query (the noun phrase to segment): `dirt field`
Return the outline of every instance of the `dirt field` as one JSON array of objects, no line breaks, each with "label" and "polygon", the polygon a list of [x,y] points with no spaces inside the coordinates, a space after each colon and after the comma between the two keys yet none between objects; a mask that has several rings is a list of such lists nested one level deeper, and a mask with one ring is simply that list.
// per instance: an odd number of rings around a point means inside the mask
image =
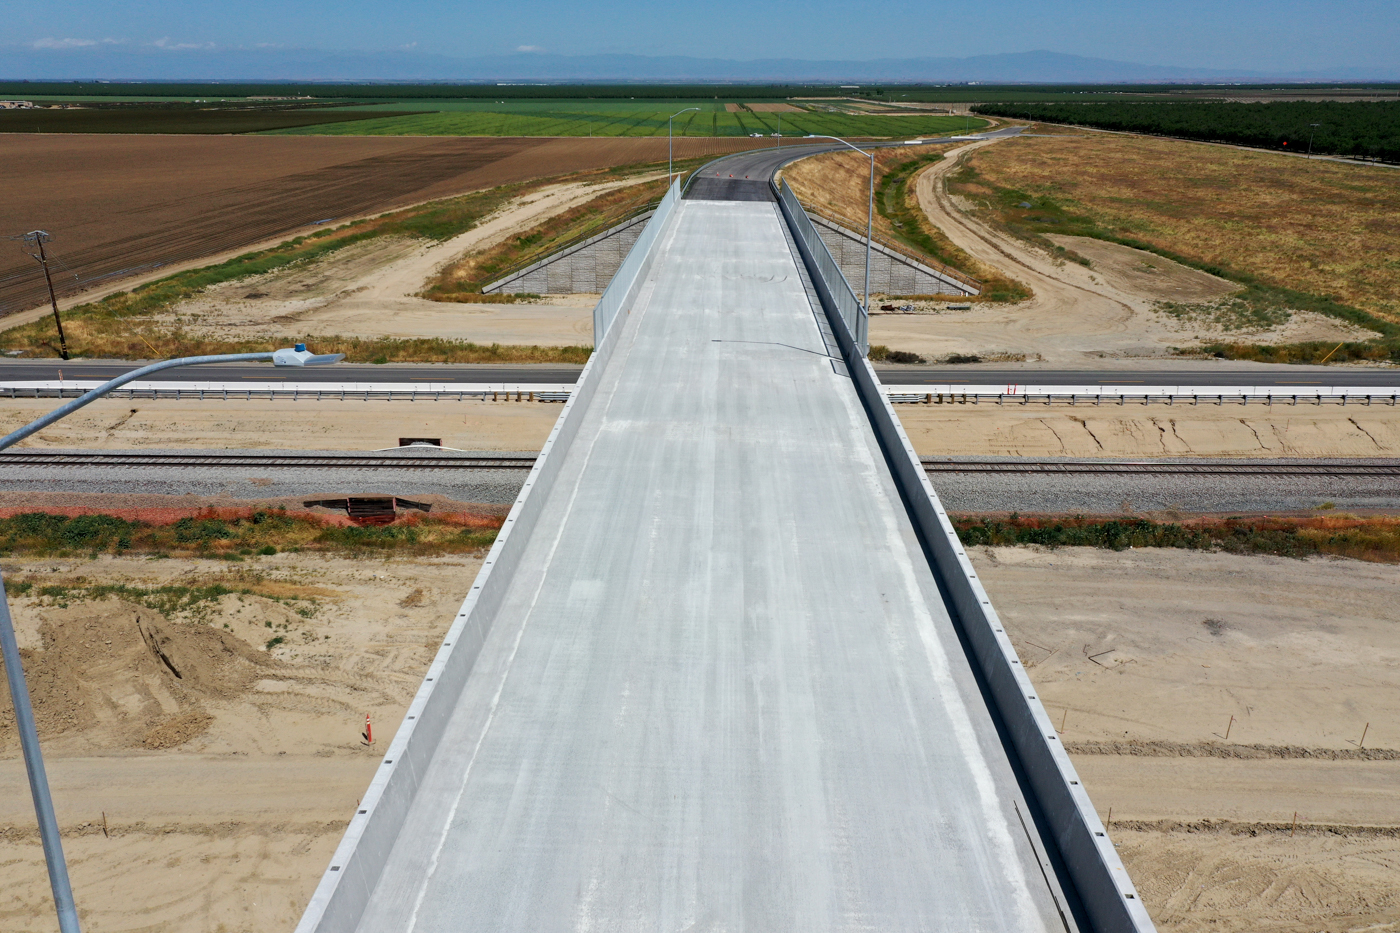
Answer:
[{"label": "dirt field", "polygon": [[[1179,406],[902,404],[895,408],[917,452],[928,457],[957,455],[1113,457],[1208,456],[1237,457],[1359,457],[1400,456],[1400,408],[1346,406]],[[28,447],[111,449],[235,449],[372,450],[393,446],[403,436],[441,437],[446,447],[487,450],[538,450],[562,410],[560,404],[510,401],[198,401],[106,399],[94,403],[21,443]],[[52,408],[52,400],[7,400],[0,415],[0,432],[11,431]]]},{"label": "dirt field", "polygon": [[[1090,549],[974,548],[971,556],[1048,709],[1102,818],[1113,809],[1110,833],[1160,929],[1288,933],[1391,928],[1400,921],[1400,710],[1400,637],[1393,610],[1400,588],[1391,567],[1336,559],[1298,560],[1148,549],[1115,553]],[[1364,750],[1357,745],[1369,721]]]},{"label": "dirt field", "polygon": [[537,305],[444,303],[418,296],[435,273],[464,255],[485,250],[540,223],[544,219],[586,203],[606,192],[647,181],[649,176],[591,184],[573,183],[547,187],[516,198],[467,232],[440,243],[425,243],[405,237],[379,237],[349,246],[307,263],[298,263],[270,273],[213,286],[172,309],[184,332],[192,336],[225,339],[334,335],[364,337],[439,337],[468,340],[484,345],[591,346],[593,296],[553,296]]},{"label": "dirt field", "polygon": [[[312,230],[318,221],[347,219],[426,200],[549,175],[666,159],[665,138],[455,138],[47,135],[0,135],[0,187],[7,195],[3,209],[4,229],[14,232],[43,228],[53,234],[52,251],[85,286],[95,287],[169,266]],[[47,295],[36,263],[16,248],[0,257],[0,315],[38,305]],[[758,142],[744,138],[676,138],[676,157],[685,158],[742,150]],[[55,283],[71,291],[74,277],[65,271]]]},{"label": "dirt field", "polygon": [[727,112],[736,113],[745,110],[757,113],[788,113],[803,112],[801,109],[785,103],[775,102],[767,102],[765,103],[725,103]]},{"label": "dirt field", "polygon": [[[5,561],[6,579],[80,588],[90,582],[187,587],[222,583],[267,594],[225,597],[170,615],[121,600],[11,598],[27,663],[78,904],[87,931],[291,931],[479,565],[479,558],[368,562],[283,554],[230,568],[225,562],[191,560]],[[55,922],[8,702],[0,702],[0,861],[6,878],[0,925],[6,931],[49,931]],[[370,713],[376,745],[368,747],[361,737]],[[273,636],[286,640],[269,651],[263,647]]]},{"label": "dirt field", "polygon": [[1400,408],[1382,407],[1283,405],[1218,406],[1210,403],[1197,406],[1085,405],[941,405],[901,404],[895,408],[915,449],[923,456],[993,455],[1000,456],[1131,457],[1205,456],[1238,457],[1371,457],[1400,455]]},{"label": "dirt field", "polygon": [[[192,402],[103,399],[27,439],[21,445],[100,449],[156,449],[165,447],[207,449],[375,450],[395,446],[400,437],[438,437],[445,446],[471,450],[540,450],[563,407],[555,403],[471,400],[462,402],[269,401]],[[7,400],[0,415],[0,429],[9,432],[53,408],[52,400]]]}]

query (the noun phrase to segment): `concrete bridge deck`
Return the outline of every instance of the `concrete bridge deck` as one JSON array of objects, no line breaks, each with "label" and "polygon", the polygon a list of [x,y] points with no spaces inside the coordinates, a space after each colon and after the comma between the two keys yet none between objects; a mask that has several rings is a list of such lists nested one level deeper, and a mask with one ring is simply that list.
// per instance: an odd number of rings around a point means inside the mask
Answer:
[{"label": "concrete bridge deck", "polygon": [[855,387],[829,352],[774,203],[686,201],[677,204],[621,332],[481,650],[359,923],[361,931],[752,930],[1065,930],[1065,924],[1026,827],[1032,824],[1003,747]]}]

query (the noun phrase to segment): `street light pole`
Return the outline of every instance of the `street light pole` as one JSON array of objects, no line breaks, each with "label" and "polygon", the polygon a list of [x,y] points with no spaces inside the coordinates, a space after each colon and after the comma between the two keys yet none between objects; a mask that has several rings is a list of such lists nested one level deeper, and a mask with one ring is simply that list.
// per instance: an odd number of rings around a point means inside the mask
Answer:
[{"label": "street light pole", "polygon": [[693,111],[698,111],[702,108],[696,107],[686,108],[668,117],[668,186],[671,182],[672,162],[672,122],[674,117],[686,112]]},{"label": "street light pole", "polygon": [[[62,848],[60,834],[40,748],[35,720],[7,599],[0,578],[0,648],[34,805],[61,933],[80,933],[80,926]],[[5,449],[119,387],[150,373],[175,367],[213,363],[270,360],[277,366],[327,365],[343,359],[343,354],[315,355],[306,350],[303,343],[294,348],[256,353],[190,357],[159,362],[116,377],[1,439],[0,450]]]},{"label": "street light pole", "polygon": [[870,162],[868,208],[867,225],[867,238],[865,262],[864,309],[869,315],[871,245],[873,236],[873,196],[875,165],[875,157],[873,151],[866,151],[838,137],[813,134],[809,134],[806,138],[821,138],[834,140],[868,157]]}]

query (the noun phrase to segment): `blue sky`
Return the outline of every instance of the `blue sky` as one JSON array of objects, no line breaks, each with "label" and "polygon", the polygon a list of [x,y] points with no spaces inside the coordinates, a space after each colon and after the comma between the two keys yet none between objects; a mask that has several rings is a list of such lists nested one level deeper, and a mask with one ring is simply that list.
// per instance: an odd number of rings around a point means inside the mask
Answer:
[{"label": "blue sky", "polygon": [[1292,72],[1347,66],[1382,67],[1393,72],[1400,43],[1400,4],[1393,0],[1169,0],[989,0],[953,3],[891,0],[865,4],[830,0],[714,0],[660,4],[652,0],[535,0],[529,3],[355,0],[250,0],[103,2],[9,3],[3,43],[45,51],[122,50],[169,53],[261,48],[384,51],[401,50],[466,57],[536,50],[562,54],[622,53],[744,59],[781,57],[855,60],[890,57],[961,56],[1040,49],[1147,64]]}]

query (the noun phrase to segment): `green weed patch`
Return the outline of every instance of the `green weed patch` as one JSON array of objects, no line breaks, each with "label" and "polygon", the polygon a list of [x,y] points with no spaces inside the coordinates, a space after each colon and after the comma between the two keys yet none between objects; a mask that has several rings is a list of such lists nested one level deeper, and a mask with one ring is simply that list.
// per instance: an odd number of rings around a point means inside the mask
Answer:
[{"label": "green weed patch", "polygon": [[1177,523],[1162,523],[1139,518],[1103,519],[1082,517],[1064,518],[1023,517],[1013,514],[1009,519],[955,518],[953,524],[964,545],[1036,545],[1050,548],[1076,546],[1120,550],[1131,548],[1178,548],[1244,554],[1262,554],[1299,558],[1321,555],[1337,556],[1375,562],[1400,563],[1400,519],[1390,517],[1360,518],[1349,516],[1290,518],[1234,518]]}]

